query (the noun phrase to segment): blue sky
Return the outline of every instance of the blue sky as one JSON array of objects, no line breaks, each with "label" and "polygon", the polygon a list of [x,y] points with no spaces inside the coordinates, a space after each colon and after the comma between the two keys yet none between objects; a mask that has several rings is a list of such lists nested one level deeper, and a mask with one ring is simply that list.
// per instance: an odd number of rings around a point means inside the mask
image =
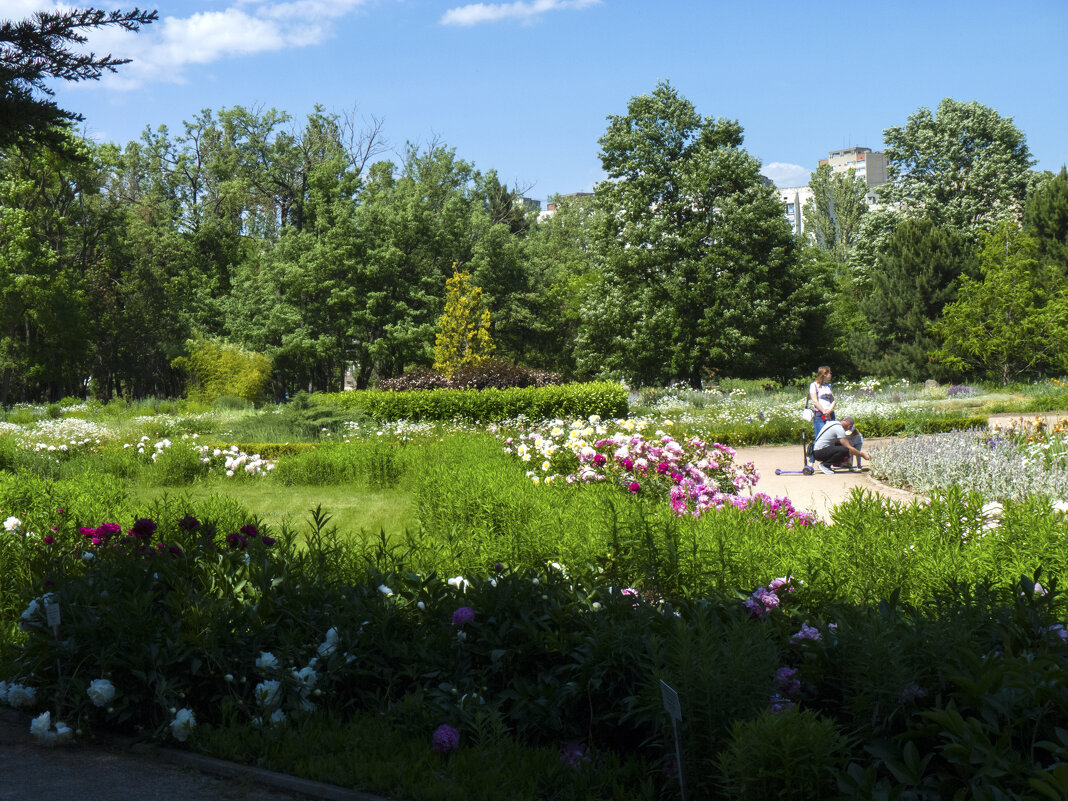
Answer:
[{"label": "blue sky", "polygon": [[[934,108],[943,97],[984,102],[1023,129],[1039,169],[1058,170],[1068,157],[1068,0],[944,0],[838,3],[815,0],[527,0],[470,4],[452,0],[158,0],[159,21],[137,34],[106,32],[91,41],[93,48],[135,61],[97,84],[57,85],[59,105],[83,113],[90,136],[121,143],[138,138],[146,126],[166,125],[175,133],[200,110],[238,105],[285,110],[299,121],[317,103],[339,114],[353,109],[383,121],[383,136],[394,151],[435,138],[455,148],[459,156],[544,200],[549,194],[588,191],[602,178],[597,143],[611,114],[625,114],[628,99],[667,79],[705,115],[737,119],[745,129],[745,147],[765,164],[764,172],[782,185],[803,184],[827,151],[854,144],[881,149],[883,128],[904,123],[920,106]],[[0,17],[19,18],[55,4],[50,0],[0,0]],[[132,4],[97,0],[96,7],[131,8]]]}]

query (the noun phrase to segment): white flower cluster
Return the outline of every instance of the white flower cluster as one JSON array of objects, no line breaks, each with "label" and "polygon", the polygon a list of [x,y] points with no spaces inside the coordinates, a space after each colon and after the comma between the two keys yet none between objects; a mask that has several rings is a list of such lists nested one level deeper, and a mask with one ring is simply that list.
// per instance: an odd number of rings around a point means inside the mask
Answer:
[{"label": "white flower cluster", "polygon": [[208,445],[193,445],[202,463],[208,466],[209,473],[221,469],[229,478],[242,471],[251,476],[263,475],[275,469],[276,461],[262,458],[258,453],[250,455],[240,450],[235,444],[227,448],[212,447]]},{"label": "white flower cluster", "polygon": [[36,703],[36,689],[32,687],[21,684],[22,683],[0,681],[0,702],[16,708],[25,707],[33,707]]},{"label": "white flower cluster", "polygon": [[106,679],[96,679],[92,681],[87,689],[87,694],[90,698],[93,704],[98,707],[105,707],[112,701],[116,694],[116,690],[113,684]]},{"label": "white flower cluster", "polygon": [[58,720],[53,728],[50,712],[46,711],[31,720],[30,733],[39,741],[44,744],[53,745],[68,741],[73,737],[74,732],[67,724]]},{"label": "white flower cluster", "polygon": [[176,711],[174,720],[169,724],[172,735],[177,741],[184,742],[187,740],[196,724],[194,713],[190,708],[183,708]]},{"label": "white flower cluster", "polygon": [[26,431],[27,437],[39,441],[51,442],[56,444],[65,443],[90,441],[96,444],[112,436],[111,432],[106,428],[93,422],[72,417],[38,421]]},{"label": "white flower cluster", "polygon": [[[269,652],[261,652],[255,663],[257,668],[266,677],[254,687],[254,694],[263,714],[252,721],[256,725],[278,725],[287,721],[286,706],[295,714],[310,712],[317,708],[311,698],[322,694],[316,688],[318,677],[316,670],[318,657],[311,659],[308,665],[299,669],[293,665],[283,677],[278,658]],[[322,655],[333,653],[337,646],[338,634],[335,627],[327,633],[327,638],[317,651]]]}]

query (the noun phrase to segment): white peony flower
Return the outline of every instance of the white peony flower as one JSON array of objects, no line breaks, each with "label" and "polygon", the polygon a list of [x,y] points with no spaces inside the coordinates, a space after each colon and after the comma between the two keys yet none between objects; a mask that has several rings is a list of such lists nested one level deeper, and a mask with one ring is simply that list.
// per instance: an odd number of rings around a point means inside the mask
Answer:
[{"label": "white peony flower", "polygon": [[383,584],[378,586],[378,591],[387,597],[392,597],[394,593],[387,585]]},{"label": "white peony flower", "polygon": [[116,690],[113,684],[106,679],[96,679],[90,682],[87,693],[96,707],[105,707],[115,696]]},{"label": "white peony flower", "polygon": [[4,522],[4,526],[7,531],[10,532],[16,531],[23,523],[17,518],[13,516],[9,516]]},{"label": "white peony flower", "polygon": [[175,718],[170,725],[172,734],[179,742],[185,742],[188,738],[196,724],[195,717],[192,710],[188,708],[182,708],[176,712]]},{"label": "white peony flower", "polygon": [[276,669],[280,666],[278,660],[271,652],[261,652],[260,656],[256,659],[255,666],[259,669],[266,671],[271,671]]},{"label": "white peony flower", "polygon": [[278,706],[280,700],[281,690],[280,682],[276,680],[265,680],[256,685],[254,692],[259,703],[266,708],[270,708]]}]

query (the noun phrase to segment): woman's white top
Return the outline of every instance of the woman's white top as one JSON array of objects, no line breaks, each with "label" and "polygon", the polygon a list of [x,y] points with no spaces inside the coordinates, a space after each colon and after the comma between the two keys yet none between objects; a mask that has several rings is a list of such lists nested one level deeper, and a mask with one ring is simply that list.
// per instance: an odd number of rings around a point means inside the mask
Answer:
[{"label": "woman's white top", "polygon": [[809,398],[816,397],[819,402],[816,411],[826,414],[826,409],[834,400],[833,392],[829,383],[821,384],[814,381],[810,384],[809,391]]}]

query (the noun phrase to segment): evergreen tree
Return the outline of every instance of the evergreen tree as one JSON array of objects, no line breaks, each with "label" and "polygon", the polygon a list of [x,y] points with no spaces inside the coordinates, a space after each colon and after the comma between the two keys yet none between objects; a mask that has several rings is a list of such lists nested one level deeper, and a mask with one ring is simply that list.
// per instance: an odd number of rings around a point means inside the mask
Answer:
[{"label": "evergreen tree", "polygon": [[1038,185],[1028,200],[1024,216],[1025,231],[1035,239],[1038,250],[1038,256],[1041,261],[1058,266],[1064,275],[1068,278],[1068,171],[1063,165],[1058,175],[1052,176]]},{"label": "evergreen tree", "polygon": [[61,109],[48,98],[54,94],[47,84],[49,77],[70,81],[95,80],[130,60],[81,52],[71,46],[83,44],[88,40],[82,31],[111,26],[134,31],[158,19],[157,11],[143,12],[137,9],[127,12],[116,10],[109,12],[90,8],[53,12],[38,12],[30,20],[0,22],[0,148],[14,145],[46,144],[54,148],[67,148],[63,132],[71,123],[83,120],[80,115]]},{"label": "evergreen tree", "polygon": [[974,273],[974,254],[971,245],[956,231],[936,224],[928,219],[906,219],[900,223],[889,237],[884,250],[877,256],[876,267],[870,278],[869,293],[859,301],[870,335],[870,342],[858,341],[856,358],[864,373],[921,380],[932,376],[932,365],[929,356],[940,344],[929,331],[929,326],[940,316],[944,306],[955,299],[961,274]]},{"label": "evergreen tree", "polygon": [[488,360],[494,349],[494,345],[490,332],[490,312],[483,302],[480,288],[471,285],[469,271],[458,272],[454,263],[454,275],[447,280],[444,312],[439,321],[439,330],[435,337],[435,354],[434,369],[450,378],[459,367],[482,364]]}]

